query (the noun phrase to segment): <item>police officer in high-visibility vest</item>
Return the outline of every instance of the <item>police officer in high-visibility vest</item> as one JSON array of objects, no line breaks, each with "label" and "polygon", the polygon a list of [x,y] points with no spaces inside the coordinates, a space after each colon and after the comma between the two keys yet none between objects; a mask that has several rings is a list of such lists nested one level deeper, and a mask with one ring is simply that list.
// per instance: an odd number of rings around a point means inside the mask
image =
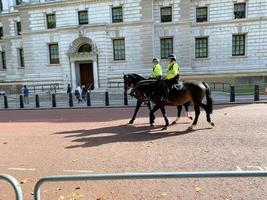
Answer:
[{"label": "police officer in high-visibility vest", "polygon": [[152,61],[154,65],[153,68],[151,75],[150,74],[150,79],[161,79],[162,75],[162,68],[159,63],[159,59],[158,58],[154,58],[153,61]]},{"label": "police officer in high-visibility vest", "polygon": [[168,101],[170,90],[173,85],[178,83],[179,79],[179,77],[180,71],[179,66],[176,62],[176,58],[175,54],[170,54],[168,57],[168,63],[166,77],[165,84],[165,96],[163,100],[166,101]]}]

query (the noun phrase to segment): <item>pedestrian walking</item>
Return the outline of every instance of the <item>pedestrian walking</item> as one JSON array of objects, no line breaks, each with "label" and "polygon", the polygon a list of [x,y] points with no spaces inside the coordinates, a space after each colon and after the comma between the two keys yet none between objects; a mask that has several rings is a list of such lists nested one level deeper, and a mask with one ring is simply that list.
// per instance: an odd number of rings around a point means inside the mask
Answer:
[{"label": "pedestrian walking", "polygon": [[78,103],[82,103],[81,94],[82,94],[81,87],[78,85],[75,90],[75,95],[77,99]]},{"label": "pedestrian walking", "polygon": [[27,104],[29,104],[29,90],[27,86],[25,85],[24,84],[23,91],[24,103]]}]

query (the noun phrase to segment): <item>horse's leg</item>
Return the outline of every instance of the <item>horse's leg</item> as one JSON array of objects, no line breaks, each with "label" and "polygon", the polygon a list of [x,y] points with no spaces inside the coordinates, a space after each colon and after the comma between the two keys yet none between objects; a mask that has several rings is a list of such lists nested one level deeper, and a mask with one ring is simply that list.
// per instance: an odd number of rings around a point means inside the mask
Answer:
[{"label": "horse's leg", "polygon": [[147,102],[147,106],[149,109],[150,112],[151,110],[151,102],[149,101]]},{"label": "horse's leg", "polygon": [[187,115],[187,116],[190,120],[194,120],[193,119],[189,114],[189,109],[188,108],[190,104],[190,101],[184,104],[184,105]]},{"label": "horse's leg", "polygon": [[212,122],[211,121],[210,113],[209,113],[206,105],[202,103],[201,106],[205,111],[206,113],[207,120],[210,125],[214,127],[214,123]]},{"label": "horse's leg", "polygon": [[177,105],[177,119],[176,117],[175,121],[172,122],[173,126],[175,123],[176,125],[179,120],[181,115],[182,107],[180,104],[178,107]]},{"label": "horse's leg", "polygon": [[129,124],[133,124],[136,117],[137,113],[139,110],[142,104],[142,102],[141,101],[137,101],[137,102],[134,114],[132,118],[129,122]]},{"label": "horse's leg", "polygon": [[188,129],[188,130],[192,130],[197,124],[200,113],[200,106],[198,105],[194,105],[195,115],[195,116],[194,120],[192,124]]},{"label": "horse's leg", "polygon": [[159,109],[159,106],[155,105],[150,112],[150,124],[152,127],[155,121],[155,117],[154,113]]},{"label": "horse's leg", "polygon": [[160,108],[165,121],[165,125],[162,129],[162,130],[166,130],[169,125],[169,122],[167,117],[166,116],[166,110],[164,106]]}]

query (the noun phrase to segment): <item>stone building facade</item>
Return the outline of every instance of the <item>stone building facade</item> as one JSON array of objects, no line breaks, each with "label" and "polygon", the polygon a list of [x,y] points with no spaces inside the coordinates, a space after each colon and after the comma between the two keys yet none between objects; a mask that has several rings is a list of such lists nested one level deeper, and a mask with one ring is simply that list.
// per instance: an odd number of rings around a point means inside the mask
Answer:
[{"label": "stone building facade", "polygon": [[1,10],[0,19],[0,50],[1,54],[0,71],[0,82],[11,85],[57,83],[65,87],[70,82],[74,88],[77,84],[93,84],[95,89],[106,89],[111,81],[122,81],[122,73],[134,73],[149,75],[152,68],[152,57],[160,57],[162,66],[166,65],[166,54],[173,52],[177,55],[183,79],[196,79],[219,82],[266,82],[267,66],[267,0],[261,0],[74,0],[2,0],[0,6]]}]

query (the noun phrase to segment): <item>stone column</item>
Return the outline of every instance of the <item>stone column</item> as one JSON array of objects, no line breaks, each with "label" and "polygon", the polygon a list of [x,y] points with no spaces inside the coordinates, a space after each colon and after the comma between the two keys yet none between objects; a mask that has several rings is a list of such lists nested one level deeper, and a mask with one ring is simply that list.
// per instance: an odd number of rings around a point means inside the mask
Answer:
[{"label": "stone column", "polygon": [[71,65],[71,69],[72,83],[72,90],[74,91],[76,87],[76,73],[75,68],[75,64],[72,60]]},{"label": "stone column", "polygon": [[93,70],[94,84],[94,88],[97,89],[98,89],[98,72],[97,67],[98,69],[97,62],[95,59],[93,62]]}]

